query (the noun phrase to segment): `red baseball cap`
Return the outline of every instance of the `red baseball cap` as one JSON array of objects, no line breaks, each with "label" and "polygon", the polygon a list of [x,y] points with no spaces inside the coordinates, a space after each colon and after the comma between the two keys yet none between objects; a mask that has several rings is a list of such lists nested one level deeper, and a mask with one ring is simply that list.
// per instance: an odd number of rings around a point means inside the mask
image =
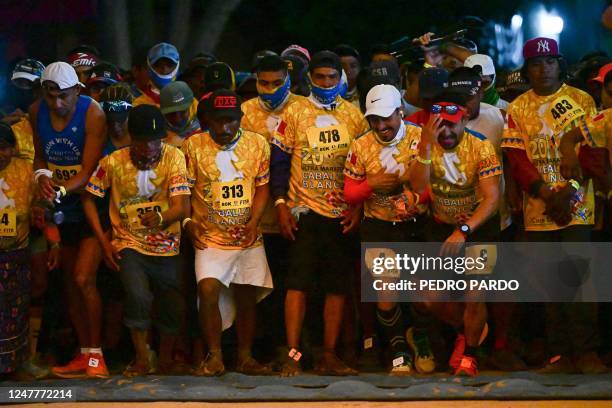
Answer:
[{"label": "red baseball cap", "polygon": [[203,104],[203,110],[208,117],[217,118],[223,118],[240,119],[243,114],[241,108],[241,101],[238,95],[233,91],[224,89],[220,89],[215,91],[206,98],[202,98],[200,103]]},{"label": "red baseball cap", "polygon": [[610,71],[612,71],[612,63],[608,63],[600,68],[600,69],[597,76],[589,80],[589,82],[597,82],[603,84],[605,80],[605,78]]},{"label": "red baseball cap", "polygon": [[523,56],[525,60],[536,57],[545,56],[560,57],[559,49],[557,41],[553,39],[544,37],[539,37],[528,40],[524,45],[523,50]]},{"label": "red baseball cap", "polygon": [[455,123],[460,122],[466,112],[465,108],[455,103],[449,102],[436,102],[430,107],[430,112],[434,114],[439,114],[442,119]]},{"label": "red baseball cap", "polygon": [[92,67],[98,64],[98,59],[95,55],[83,52],[78,52],[68,55],[67,62],[75,68],[81,66],[87,66]]}]

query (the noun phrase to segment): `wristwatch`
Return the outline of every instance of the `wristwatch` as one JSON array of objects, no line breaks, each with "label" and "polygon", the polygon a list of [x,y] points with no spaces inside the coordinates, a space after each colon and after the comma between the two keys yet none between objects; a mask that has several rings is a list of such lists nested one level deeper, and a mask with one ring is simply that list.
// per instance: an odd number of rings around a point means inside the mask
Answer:
[{"label": "wristwatch", "polygon": [[459,228],[459,230],[464,236],[466,238],[472,233],[470,226],[467,224],[460,224],[458,228]]}]

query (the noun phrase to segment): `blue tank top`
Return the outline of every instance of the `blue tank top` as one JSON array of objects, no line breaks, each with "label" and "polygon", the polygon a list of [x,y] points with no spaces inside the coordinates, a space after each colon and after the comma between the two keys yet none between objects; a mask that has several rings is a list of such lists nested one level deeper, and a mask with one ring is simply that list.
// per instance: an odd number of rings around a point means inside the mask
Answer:
[{"label": "blue tank top", "polygon": [[[54,173],[54,177],[61,181],[74,175],[77,171],[76,166],[81,166],[85,140],[85,130],[86,114],[92,100],[89,96],[79,96],[74,114],[65,128],[58,132],[52,127],[49,109],[44,100],[40,104],[37,120],[37,131],[44,158],[48,166]],[[66,222],[81,222],[85,219],[78,194],[71,194],[61,200],[61,204],[56,204],[56,208],[64,212]]]}]

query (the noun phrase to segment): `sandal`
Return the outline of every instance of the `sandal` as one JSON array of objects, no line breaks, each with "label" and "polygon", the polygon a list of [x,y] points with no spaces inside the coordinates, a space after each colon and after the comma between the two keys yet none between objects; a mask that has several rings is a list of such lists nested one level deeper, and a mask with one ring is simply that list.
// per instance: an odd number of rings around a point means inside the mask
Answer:
[{"label": "sandal", "polygon": [[248,375],[272,375],[272,367],[266,364],[262,364],[257,361],[252,357],[250,357],[240,362],[239,361],[236,367],[236,371],[243,374]]},{"label": "sandal", "polygon": [[203,360],[197,368],[192,371],[192,374],[198,376],[204,376],[208,377],[217,376],[224,374],[225,368],[222,360],[217,357],[213,357],[210,353],[207,357],[204,361]]}]

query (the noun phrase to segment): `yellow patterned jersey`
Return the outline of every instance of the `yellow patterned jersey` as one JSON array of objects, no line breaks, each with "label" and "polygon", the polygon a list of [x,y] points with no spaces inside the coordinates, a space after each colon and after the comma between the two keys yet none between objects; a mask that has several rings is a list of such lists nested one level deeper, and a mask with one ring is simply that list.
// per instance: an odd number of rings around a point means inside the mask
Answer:
[{"label": "yellow patterned jersey", "polygon": [[[557,92],[548,96],[539,96],[532,89],[520,96],[509,105],[507,115],[507,124],[502,141],[502,147],[525,150],[529,159],[538,170],[544,182],[553,189],[565,186],[567,182],[561,175],[559,144],[564,133],[579,125],[585,115],[592,115],[596,113],[595,103],[588,94],[576,88],[563,84]],[[529,231],[545,231],[562,229],[565,226],[559,226],[545,214],[545,204],[541,199],[532,197],[524,192],[523,207],[525,229]],[[585,186],[584,203],[586,212],[581,215],[575,214],[569,225],[578,225],[593,224],[594,202],[592,182]]]},{"label": "yellow patterned jersey", "polygon": [[481,179],[502,175],[503,171],[494,147],[486,137],[466,128],[460,142],[454,149],[448,150],[443,149],[439,144],[435,143],[432,150],[432,168],[430,178],[433,214],[436,219],[447,224],[456,225],[460,215],[473,212],[479,204],[480,198],[478,184]]},{"label": "yellow patterned jersey", "polygon": [[[288,106],[305,97],[293,94],[290,94],[287,102],[280,108],[274,111],[270,111],[263,107],[258,97],[247,101],[242,104],[241,108],[244,114],[241,121],[241,128],[263,135],[269,141],[271,141],[275,131],[280,126],[286,126],[284,119]],[[268,203],[260,224],[264,233],[280,233],[276,219],[272,199]]]},{"label": "yellow patterned jersey", "polygon": [[592,147],[607,147],[612,146],[610,142],[612,139],[612,107],[593,116],[587,117],[580,125],[580,129],[586,143]]},{"label": "yellow patterned jersey", "polygon": [[104,197],[110,188],[110,203],[109,210],[113,233],[113,245],[119,250],[127,248],[135,250],[143,254],[159,256],[171,256],[179,254],[180,238],[180,223],[177,222],[163,229],[158,227],[149,228],[142,225],[139,218],[144,214],[153,211],[164,211],[168,209],[170,197],[181,195],[190,195],[184,155],[176,148],[163,143],[161,160],[153,168],[145,171],[137,169],[131,161],[129,147],[122,148],[103,158],[91,177],[86,187],[87,191],[99,197]]},{"label": "yellow patterned jersey", "polygon": [[17,146],[17,150],[18,156],[32,163],[33,163],[34,159],[34,155],[33,132],[30,122],[26,116],[18,122],[12,125],[11,127],[16,138]]},{"label": "yellow patterned jersey", "polygon": [[[418,154],[418,144],[420,140],[421,129],[418,125],[407,122],[399,129],[401,133],[393,143],[388,145],[381,144],[373,131],[371,130],[355,139],[351,144],[345,165],[344,176],[360,181],[365,179],[367,174],[375,174],[384,169],[386,173],[397,173],[401,177],[406,177],[411,163],[415,160]],[[402,195],[401,186],[400,191],[390,194],[373,193],[371,197],[364,202],[364,216],[391,222],[403,220],[396,213],[396,208],[392,201]]]},{"label": "yellow patterned jersey", "polygon": [[7,167],[0,171],[0,251],[23,249],[28,246],[28,238],[30,226],[30,207],[33,195],[33,170],[32,163],[25,159],[13,157]]},{"label": "yellow patterned jersey", "polygon": [[288,107],[286,118],[286,126],[279,126],[275,132],[272,142],[282,150],[292,155],[288,197],[288,207],[306,207],[321,215],[331,218],[339,218],[348,207],[343,197],[343,170],[350,144],[354,138],[368,130],[369,126],[359,109],[350,103],[343,101],[337,96],[338,106],[333,110],[327,110],[319,107],[309,99],[304,98]]},{"label": "yellow patterned jersey", "polygon": [[[192,188],[192,218],[205,227],[204,240],[208,246],[223,249],[243,249],[240,245],[240,229],[250,221],[253,199],[257,187],[267,184],[269,180],[270,147],[268,141],[259,134],[241,129],[239,138],[229,146],[222,148],[215,143],[207,131],[190,137],[183,146],[183,151],[186,157],[189,183]],[[253,247],[262,245],[262,238],[260,233],[258,239],[253,243]]]}]

